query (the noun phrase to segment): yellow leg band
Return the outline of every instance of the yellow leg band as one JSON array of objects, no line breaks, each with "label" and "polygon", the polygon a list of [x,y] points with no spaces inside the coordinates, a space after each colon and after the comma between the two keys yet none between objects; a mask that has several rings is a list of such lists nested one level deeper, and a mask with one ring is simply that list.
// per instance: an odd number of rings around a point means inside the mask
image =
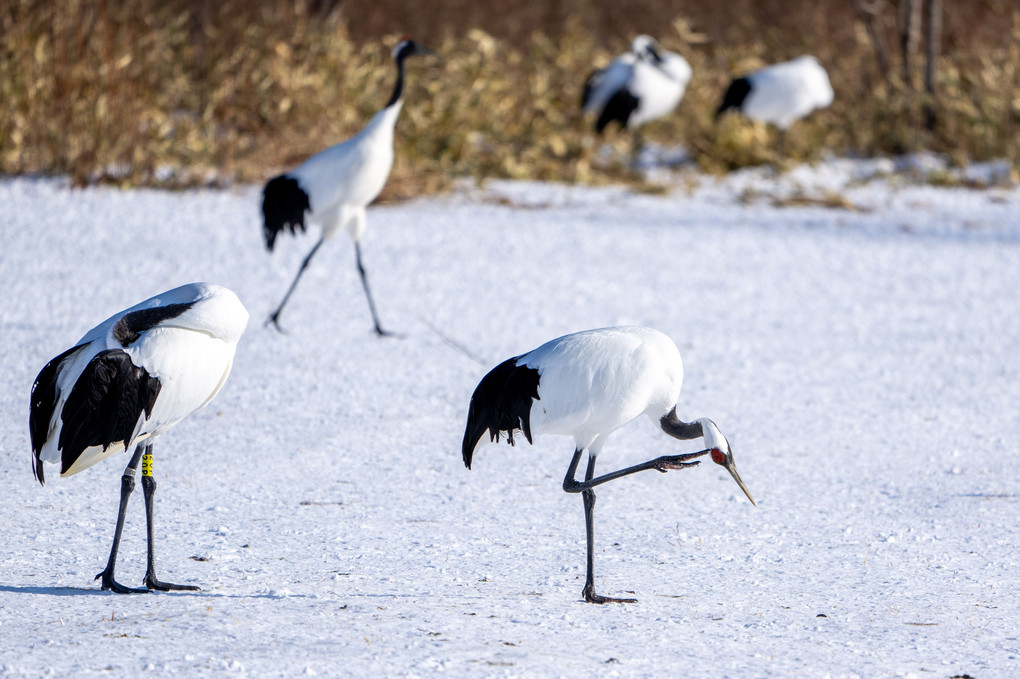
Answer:
[{"label": "yellow leg band", "polygon": [[152,477],[153,473],[153,461],[152,463],[153,457],[151,454],[143,454],[142,461],[142,477]]}]

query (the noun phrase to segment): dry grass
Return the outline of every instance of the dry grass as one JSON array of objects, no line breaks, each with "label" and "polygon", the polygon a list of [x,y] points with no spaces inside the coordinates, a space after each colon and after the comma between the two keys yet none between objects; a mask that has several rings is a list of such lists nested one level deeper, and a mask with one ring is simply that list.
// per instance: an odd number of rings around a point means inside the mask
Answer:
[{"label": "dry grass", "polygon": [[[666,48],[684,53],[696,73],[677,115],[648,126],[646,139],[687,146],[704,170],[717,171],[774,161],[774,131],[731,117],[716,126],[711,114],[731,74],[808,51],[828,65],[837,97],[835,105],[794,127],[785,148],[794,159],[813,159],[825,150],[871,154],[926,148],[951,154],[959,162],[1001,157],[1020,165],[1020,13],[1004,0],[968,3],[967,13],[947,18],[946,52],[941,61],[937,127],[927,132],[921,126],[922,98],[901,82],[881,83],[867,36],[843,3],[741,1],[707,8],[681,3],[649,4],[640,24],[612,20],[611,4],[600,0],[526,4],[506,18],[506,6],[446,0],[431,8],[415,36],[442,54],[442,59],[410,61],[407,101],[397,129],[398,161],[386,193],[391,199],[440,190],[455,176],[549,179],[575,182],[642,181],[623,164],[602,160],[589,122],[577,118],[581,84],[589,71],[625,49],[634,31],[654,32]],[[95,0],[7,0],[0,14],[0,173],[66,173],[79,183],[102,181],[178,186],[237,180],[258,181],[357,131],[386,100],[394,78],[389,52],[401,28],[379,18],[389,3],[332,3],[154,0],[120,4]],[[606,138],[624,152],[629,136],[612,132]],[[361,42],[351,39],[347,26],[363,28]]]}]

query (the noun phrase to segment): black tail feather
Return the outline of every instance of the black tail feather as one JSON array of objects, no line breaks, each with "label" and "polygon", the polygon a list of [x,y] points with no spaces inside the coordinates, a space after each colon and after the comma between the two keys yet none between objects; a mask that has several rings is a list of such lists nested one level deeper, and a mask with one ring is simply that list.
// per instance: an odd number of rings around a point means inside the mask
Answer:
[{"label": "black tail feather", "polygon": [[530,418],[533,401],[539,399],[538,388],[540,379],[539,370],[516,364],[521,357],[515,357],[503,362],[490,371],[479,383],[472,395],[462,447],[462,453],[465,466],[470,469],[474,449],[487,430],[491,441],[498,441],[501,433],[506,433],[508,442],[514,446],[514,431],[521,430],[529,443],[533,443]]},{"label": "black tail feather", "polygon": [[725,93],[722,101],[716,111],[715,116],[717,120],[724,112],[733,109],[739,111],[751,89],[750,81],[746,78],[739,78],[733,80],[728,87]]},{"label": "black tail feather", "polygon": [[614,121],[619,123],[621,128],[626,128],[629,118],[639,105],[639,101],[628,89],[622,88],[615,93],[606,103],[596,123],[596,132],[601,134],[607,125]]},{"label": "black tail feather", "polygon": [[305,232],[305,213],[311,210],[308,196],[295,179],[286,175],[280,175],[270,180],[264,188],[262,209],[264,220],[264,233],[267,249],[272,252],[277,235],[282,231],[289,229],[291,233]]},{"label": "black tail feather", "polygon": [[162,386],[159,379],[150,375],[146,369],[135,366],[127,353],[119,349],[104,351],[96,355],[85,368],[68,395],[61,412],[62,426],[58,442],[62,457],[62,474],[66,472],[87,448],[100,445],[104,450],[116,443],[129,444],[136,425],[141,417],[149,418]]},{"label": "black tail feather", "polygon": [[60,372],[60,368],[64,361],[81,347],[76,346],[67,350],[47,363],[36,378],[32,388],[30,402],[29,428],[33,454],[33,472],[37,480],[44,486],[45,480],[43,463],[38,457],[44,447],[59,396],[57,382]]}]

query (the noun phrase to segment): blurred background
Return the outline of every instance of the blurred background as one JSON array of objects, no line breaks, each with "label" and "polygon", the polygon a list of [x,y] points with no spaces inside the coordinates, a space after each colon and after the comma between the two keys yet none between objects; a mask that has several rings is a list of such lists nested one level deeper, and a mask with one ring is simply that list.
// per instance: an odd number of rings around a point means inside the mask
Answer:
[{"label": "blurred background", "polygon": [[[409,62],[405,109],[397,126],[397,161],[385,196],[392,198],[440,190],[456,177],[506,177],[593,183],[643,180],[621,157],[631,142],[627,133],[612,130],[600,141],[578,111],[585,76],[627,49],[634,35],[645,32],[689,61],[695,73],[676,114],[643,128],[646,141],[685,149],[689,162],[710,173],[776,161],[774,130],[730,115],[715,125],[712,115],[730,79],[772,62],[812,53],[827,67],[836,95],[834,105],[796,124],[785,142],[785,156],[794,161],[815,159],[826,153],[870,156],[929,150],[946,154],[957,164],[1003,158],[1020,167],[1020,4],[1015,0],[769,0],[683,1],[540,0],[519,2],[355,0],[135,0],[4,0],[0,16],[0,173],[66,173],[78,184],[106,182],[174,187],[260,181],[359,130],[386,102],[396,76],[389,51],[404,33],[441,53],[441,59]],[[621,154],[606,153],[606,142]]]}]

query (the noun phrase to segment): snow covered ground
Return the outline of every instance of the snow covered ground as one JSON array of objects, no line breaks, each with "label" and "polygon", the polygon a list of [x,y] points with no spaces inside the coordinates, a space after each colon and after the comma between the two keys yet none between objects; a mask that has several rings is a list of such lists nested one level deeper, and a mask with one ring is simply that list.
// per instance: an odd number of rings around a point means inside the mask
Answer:
[{"label": "snow covered ground", "polygon": [[[313,240],[287,239],[271,259],[261,245],[257,187],[175,193],[68,188],[60,180],[0,179],[0,498],[0,675],[311,676],[558,676],[563,675],[1008,677],[1020,672],[1020,189],[941,189],[883,176],[864,163],[832,162],[780,176],[753,170],[717,180],[696,177],[664,196],[537,184],[497,183],[443,197],[370,209],[364,255],[384,323],[405,336],[376,339],[346,237],[324,245],[283,317],[286,336],[262,327]],[[236,289],[253,316],[229,382],[211,406],[177,426],[155,448],[159,575],[204,588],[196,593],[111,596],[93,582],[109,551],[124,456],[41,487],[32,479],[27,424],[29,388],[41,366],[107,315],[165,289],[198,279]],[[711,464],[666,475],[644,473],[603,486],[596,506],[597,584],[602,594],[638,597],[637,605],[584,605],[584,548],[582,500],[559,489],[573,444],[551,436],[531,446],[481,448],[468,472],[458,452],[468,401],[476,382],[495,363],[569,331],[618,324],[651,325],[675,338],[688,372],[679,414],[712,417],[730,438],[741,474],[760,505],[753,509],[723,469]],[[671,440],[642,419],[617,432],[600,459],[601,472],[699,446]],[[117,574],[132,586],[144,575],[144,518],[140,491],[132,500]],[[821,208],[835,196],[854,209]],[[776,206],[792,195],[807,206]]]}]

